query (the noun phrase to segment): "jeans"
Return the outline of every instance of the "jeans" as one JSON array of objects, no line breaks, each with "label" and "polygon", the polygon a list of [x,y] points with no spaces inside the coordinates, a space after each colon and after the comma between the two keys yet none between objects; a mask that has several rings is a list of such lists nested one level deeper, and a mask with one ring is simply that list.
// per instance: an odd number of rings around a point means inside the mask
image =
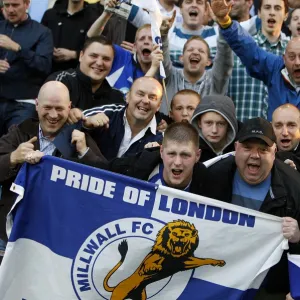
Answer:
[{"label": "jeans", "polygon": [[29,103],[19,102],[12,100],[1,100],[0,98],[0,137],[8,132],[8,130],[10,126],[15,124],[17,125],[29,118],[36,118],[37,116],[35,105]]}]

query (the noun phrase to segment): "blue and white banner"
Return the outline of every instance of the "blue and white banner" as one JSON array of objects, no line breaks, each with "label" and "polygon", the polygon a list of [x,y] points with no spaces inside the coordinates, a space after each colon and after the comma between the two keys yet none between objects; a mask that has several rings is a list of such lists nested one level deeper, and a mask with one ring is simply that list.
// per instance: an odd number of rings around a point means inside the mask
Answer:
[{"label": "blue and white banner", "polygon": [[282,222],[280,218],[235,206],[170,188],[160,186],[52,157],[45,156],[40,164],[23,166],[12,188],[19,196],[8,220],[9,241],[4,259],[0,269],[0,300],[62,300],[79,299],[83,300],[110,299],[144,299],[197,300],[220,299],[225,300],[252,299],[255,290],[259,287],[269,268],[278,262],[287,244],[281,233]]},{"label": "blue and white banner", "polygon": [[292,255],[288,254],[289,267],[290,279],[290,284],[291,290],[290,290],[292,298],[295,300],[300,300],[300,255]]}]

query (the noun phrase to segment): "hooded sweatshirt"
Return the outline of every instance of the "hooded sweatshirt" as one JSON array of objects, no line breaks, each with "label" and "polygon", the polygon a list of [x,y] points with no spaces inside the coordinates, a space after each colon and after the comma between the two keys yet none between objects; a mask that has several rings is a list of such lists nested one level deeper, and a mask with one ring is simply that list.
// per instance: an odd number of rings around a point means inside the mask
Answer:
[{"label": "hooded sweatshirt", "polygon": [[[228,96],[214,95],[210,96],[206,96],[202,98],[201,103],[197,107],[191,120],[191,124],[198,130],[200,138],[200,148],[202,151],[200,161],[203,162],[216,156],[230,152],[234,150],[234,143],[238,129],[238,122],[236,118],[235,108],[233,102]],[[226,136],[226,141],[221,151],[217,153],[212,146],[211,143],[204,138],[201,128],[199,128],[198,123],[198,118],[202,115],[208,112],[215,112],[220,114],[229,124]]]}]

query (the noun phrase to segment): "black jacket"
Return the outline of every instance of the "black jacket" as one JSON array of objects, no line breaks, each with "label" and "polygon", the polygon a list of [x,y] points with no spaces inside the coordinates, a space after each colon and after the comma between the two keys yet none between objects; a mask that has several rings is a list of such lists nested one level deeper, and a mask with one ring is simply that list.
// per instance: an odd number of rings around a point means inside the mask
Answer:
[{"label": "black jacket", "polygon": [[296,166],[298,172],[300,172],[300,144],[299,144],[296,150],[290,151],[279,151],[276,153],[276,157],[282,161],[284,161],[287,159],[289,159],[293,161]]},{"label": "black jacket", "polygon": [[[10,168],[10,156],[13,151],[15,151],[20,144],[26,142],[35,136],[39,139],[34,144],[34,150],[40,150],[39,135],[39,120],[29,119],[17,126],[11,127],[10,132],[0,138],[0,183],[2,186],[2,192],[0,204],[0,239],[7,240],[5,227],[6,221],[6,216],[10,210],[16,198],[16,194],[10,191],[11,184],[15,179],[19,170],[22,165],[18,165],[14,168]],[[73,156],[67,159],[80,163],[105,168],[107,162],[91,137],[86,134],[86,138],[87,146],[90,148],[86,154],[80,160],[74,152]],[[62,157],[61,153],[56,149],[52,156]],[[71,137],[66,136],[66,139],[71,140]]]},{"label": "black jacket", "polygon": [[99,89],[94,93],[92,91],[92,86],[91,79],[80,71],[79,67],[76,69],[70,69],[66,71],[57,72],[49,76],[46,81],[60,81],[66,85],[69,90],[72,103],[72,106],[84,110],[103,105],[109,104],[120,103],[125,104],[124,97],[123,93],[111,87],[105,79]]},{"label": "black jacket", "polygon": [[87,32],[96,19],[103,13],[103,6],[98,4],[88,4],[86,1],[82,10],[71,15],[67,11],[68,3],[64,3],[59,7],[55,7],[47,10],[42,18],[41,23],[52,31],[53,39],[55,48],[64,48],[76,51],[77,53],[77,58],[66,62],[57,62],[53,61],[52,72],[54,72],[71,68],[76,68],[78,64],[78,59],[80,51],[82,48],[85,41]]},{"label": "black jacket", "polygon": [[[276,216],[283,217],[288,216],[297,220],[300,226],[300,178],[297,172],[287,165],[276,159],[272,169],[271,186],[271,193],[269,191],[260,209],[261,212],[267,213]],[[205,196],[217,199],[226,202],[231,203],[232,199],[232,189],[234,176],[236,169],[235,156],[231,156],[223,160],[222,160],[208,168],[206,180],[210,183],[206,187]],[[288,268],[286,252],[284,253],[280,262],[272,268],[270,270],[266,279],[266,288],[269,293],[289,293]],[[290,244],[289,252],[300,254],[300,244]]]},{"label": "black jacket", "polygon": [[[135,156],[118,158],[115,159],[110,162],[108,167],[110,171],[128,176],[147,181],[150,175],[154,169],[157,165],[162,163],[160,152],[158,148],[150,148],[142,151]],[[190,187],[190,192],[199,195],[203,195],[204,186],[205,186],[206,171],[206,167],[201,163],[196,163],[194,167],[192,181]]]},{"label": "black jacket", "polygon": [[33,20],[28,15],[28,19],[15,27],[9,22],[5,20],[0,22],[0,34],[3,34],[9,37],[21,46],[21,51],[16,52],[0,48],[0,60],[6,59],[10,65],[10,69],[6,72],[0,75],[0,99],[35,99],[37,96],[40,88],[44,81],[50,73],[51,69],[53,50],[53,42],[50,30],[39,23]]}]

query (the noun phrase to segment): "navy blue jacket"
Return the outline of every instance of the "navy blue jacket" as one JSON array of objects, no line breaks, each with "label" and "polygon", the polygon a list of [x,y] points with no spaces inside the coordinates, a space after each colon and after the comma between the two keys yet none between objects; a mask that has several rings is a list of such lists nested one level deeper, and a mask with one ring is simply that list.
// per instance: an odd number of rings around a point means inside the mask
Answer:
[{"label": "navy blue jacket", "polygon": [[[88,110],[83,113],[87,116],[90,116],[101,112],[105,113],[109,119],[109,129],[103,128],[96,129],[89,131],[89,135],[90,134],[97,144],[100,150],[106,159],[109,160],[116,158],[122,141],[125,133],[124,123],[123,119],[126,107],[127,106],[121,105],[103,105],[103,106]],[[143,150],[145,145],[150,142],[156,142],[161,143],[163,137],[161,133],[157,132],[155,136],[149,128],[141,139],[132,144],[123,156],[126,157],[136,155]],[[161,121],[157,119],[157,125]]]},{"label": "navy blue jacket", "polygon": [[41,86],[47,77],[51,70],[53,50],[53,41],[51,31],[47,28],[32,19],[28,16],[27,20],[21,23],[16,27],[6,20],[0,21],[0,34],[3,34],[9,37],[21,46],[21,51],[16,52],[0,48],[0,60],[6,59],[10,65],[10,69],[5,73],[0,75],[0,99],[35,99],[37,96]]}]

